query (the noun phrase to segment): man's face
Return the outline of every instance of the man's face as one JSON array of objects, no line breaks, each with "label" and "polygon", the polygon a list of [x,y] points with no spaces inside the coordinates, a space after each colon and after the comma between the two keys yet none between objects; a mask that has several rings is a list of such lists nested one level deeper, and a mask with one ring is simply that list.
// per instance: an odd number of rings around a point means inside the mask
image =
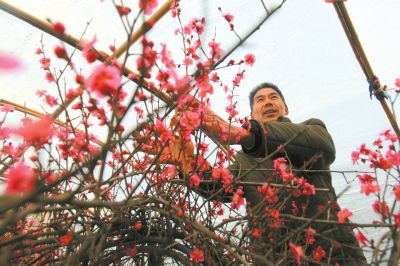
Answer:
[{"label": "man's face", "polygon": [[276,91],[271,88],[263,88],[258,90],[253,99],[253,105],[251,114],[252,118],[257,120],[263,123],[270,121],[275,121],[279,118],[284,116],[288,114],[288,109],[286,105],[280,96]]}]

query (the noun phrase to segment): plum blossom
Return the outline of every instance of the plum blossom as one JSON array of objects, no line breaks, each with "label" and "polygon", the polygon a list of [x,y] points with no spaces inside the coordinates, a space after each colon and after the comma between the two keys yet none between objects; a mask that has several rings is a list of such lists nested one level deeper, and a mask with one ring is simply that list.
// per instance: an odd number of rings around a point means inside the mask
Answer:
[{"label": "plum blossom", "polygon": [[60,242],[61,242],[61,246],[68,246],[68,245],[71,241],[73,237],[73,232],[69,231],[66,233],[67,234],[59,238]]},{"label": "plum blossom", "polygon": [[53,120],[50,116],[46,116],[41,119],[36,121],[33,121],[29,119],[23,119],[23,126],[19,128],[12,131],[15,134],[21,136],[25,140],[28,145],[33,145],[37,148],[39,148],[48,142],[50,138],[54,135],[55,132],[53,126],[52,127]]},{"label": "plum blossom", "polygon": [[131,11],[131,9],[129,7],[125,6],[116,5],[117,10],[120,16],[124,16],[128,15]]},{"label": "plum blossom", "polygon": [[144,13],[147,15],[151,15],[149,14],[153,13],[154,8],[156,8],[158,4],[158,0],[140,0],[139,3],[139,8],[144,10]]},{"label": "plum blossom", "polygon": [[300,265],[300,261],[301,257],[305,256],[304,255],[304,252],[301,246],[298,246],[291,242],[290,241],[289,245],[292,252],[296,261],[297,261],[298,265]]},{"label": "plum blossom", "polygon": [[16,70],[17,69],[21,66],[21,62],[15,57],[8,55],[0,53],[0,71]]},{"label": "plum blossom", "polygon": [[86,84],[90,89],[93,92],[97,94],[101,97],[115,95],[118,89],[121,84],[121,74],[118,68],[114,66],[109,66],[102,64],[97,66],[90,76],[86,79]]},{"label": "plum blossom", "polygon": [[249,53],[250,54],[246,54],[245,57],[245,64],[250,65],[248,66],[253,66],[253,65],[255,62],[255,57],[254,55]]},{"label": "plum blossom", "polygon": [[324,249],[320,246],[318,246],[313,252],[313,256],[314,260],[319,261],[324,257],[326,256],[326,253]]},{"label": "plum blossom", "polygon": [[57,22],[53,24],[52,29],[55,32],[59,34],[64,34],[65,30],[65,28],[64,24],[60,22]]},{"label": "plum blossom", "polygon": [[203,262],[204,260],[204,256],[203,251],[199,250],[198,248],[194,248],[190,255],[194,263],[196,263]]},{"label": "plum blossom", "polygon": [[367,239],[364,234],[360,231],[358,231],[355,235],[357,240],[365,247],[367,246]]},{"label": "plum blossom", "polygon": [[7,181],[5,191],[5,193],[9,194],[22,193],[30,193],[35,189],[38,175],[37,170],[28,166],[22,161],[17,163],[13,166],[9,168],[8,172],[6,173]]},{"label": "plum blossom", "polygon": [[244,200],[243,195],[244,193],[242,188],[238,188],[234,194],[232,199],[231,208],[234,209],[238,209],[244,204]]},{"label": "plum blossom", "polygon": [[337,213],[338,217],[339,224],[340,223],[345,223],[347,219],[351,216],[352,216],[353,213],[346,208],[342,210]]},{"label": "plum blossom", "polygon": [[92,63],[97,60],[98,54],[94,47],[94,43],[95,44],[97,40],[96,36],[93,37],[92,41],[82,40],[80,43],[81,48],[82,46],[82,53],[83,55],[86,59],[88,63]]}]

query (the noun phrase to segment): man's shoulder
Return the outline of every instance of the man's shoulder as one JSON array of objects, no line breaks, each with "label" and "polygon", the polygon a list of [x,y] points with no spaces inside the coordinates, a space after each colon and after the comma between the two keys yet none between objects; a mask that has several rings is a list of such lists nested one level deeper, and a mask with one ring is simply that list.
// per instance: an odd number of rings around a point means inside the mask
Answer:
[{"label": "man's shoulder", "polygon": [[298,124],[307,125],[314,125],[321,126],[326,129],[326,127],[325,123],[321,120],[317,118],[312,118],[308,119]]}]

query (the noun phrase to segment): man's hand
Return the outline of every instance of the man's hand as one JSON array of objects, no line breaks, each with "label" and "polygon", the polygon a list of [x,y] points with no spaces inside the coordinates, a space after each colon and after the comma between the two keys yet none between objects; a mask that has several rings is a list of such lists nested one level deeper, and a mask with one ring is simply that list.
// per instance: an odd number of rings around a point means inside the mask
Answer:
[{"label": "man's hand", "polygon": [[190,168],[190,164],[194,155],[194,145],[191,139],[185,140],[176,135],[173,135],[172,139],[165,143],[161,143],[153,136],[144,136],[136,132],[134,135],[136,141],[133,145],[139,149],[139,150],[150,155],[152,155],[154,159],[157,158],[157,163],[164,164],[168,164],[181,166],[182,170],[185,175],[189,172]]}]

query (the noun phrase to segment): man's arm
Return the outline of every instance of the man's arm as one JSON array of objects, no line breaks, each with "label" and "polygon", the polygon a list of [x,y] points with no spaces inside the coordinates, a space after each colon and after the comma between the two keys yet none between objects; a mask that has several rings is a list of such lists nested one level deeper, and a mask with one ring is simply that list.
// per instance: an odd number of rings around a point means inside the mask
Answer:
[{"label": "man's arm", "polygon": [[256,140],[259,144],[249,149],[243,146],[243,149],[247,154],[259,157],[264,157],[276,150],[286,143],[288,144],[283,147],[288,157],[295,166],[300,166],[320,153],[323,156],[314,163],[326,165],[330,165],[335,160],[335,148],[331,137],[322,121],[317,119],[310,119],[302,123],[296,124],[289,122],[278,121],[268,122],[263,125],[256,121],[252,120],[252,126],[251,131],[253,135],[257,136]]},{"label": "man's arm", "polygon": [[203,110],[202,125],[202,130],[210,137],[218,140],[222,143],[231,145],[236,144],[247,146],[253,145],[254,140],[252,135],[250,131],[244,128],[233,125],[223,119],[214,112],[206,105]]}]

